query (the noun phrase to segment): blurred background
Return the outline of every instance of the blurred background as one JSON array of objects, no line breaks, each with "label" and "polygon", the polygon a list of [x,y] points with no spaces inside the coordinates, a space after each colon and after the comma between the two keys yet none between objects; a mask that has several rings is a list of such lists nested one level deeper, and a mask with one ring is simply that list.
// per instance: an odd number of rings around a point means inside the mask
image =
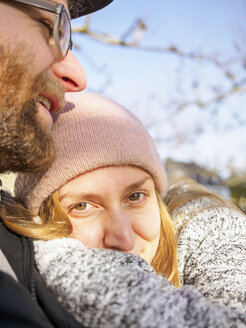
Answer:
[{"label": "blurred background", "polygon": [[217,191],[224,196],[231,197],[242,209],[246,210],[246,56],[246,4],[244,0],[188,0],[184,1],[176,0],[114,0],[112,4],[103,10],[85,18],[74,20],[72,24],[75,53],[87,73],[88,83],[88,90],[95,91],[111,98],[122,104],[138,116],[155,140],[160,155],[169,173],[171,181],[185,174]]},{"label": "blurred background", "polygon": [[110,6],[88,17],[73,21],[74,40],[76,48],[75,53],[85,69],[88,79],[88,90],[99,92],[119,102],[137,115],[155,140],[159,152],[172,180],[184,174],[190,176],[227,197],[232,197],[245,211],[246,207],[246,23],[246,4],[244,0],[198,0],[174,1],[158,0],[115,0]]}]

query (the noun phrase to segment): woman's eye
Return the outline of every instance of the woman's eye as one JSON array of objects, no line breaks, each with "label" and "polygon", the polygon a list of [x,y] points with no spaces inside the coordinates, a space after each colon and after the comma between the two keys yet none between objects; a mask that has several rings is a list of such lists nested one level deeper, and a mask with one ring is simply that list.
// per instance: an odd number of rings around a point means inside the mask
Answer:
[{"label": "woman's eye", "polygon": [[77,203],[77,204],[69,208],[68,209],[68,214],[72,216],[73,217],[81,218],[85,218],[89,217],[97,212],[98,208],[97,206],[88,202],[80,202],[82,203]]},{"label": "woman's eye", "polygon": [[81,203],[80,203],[74,206],[73,209],[77,210],[78,211],[84,211],[90,208],[91,207],[93,206],[88,203],[84,202],[83,202]]},{"label": "woman's eye", "polygon": [[132,194],[127,198],[131,201],[137,201],[143,198],[144,196],[144,194],[139,192],[137,192]]}]

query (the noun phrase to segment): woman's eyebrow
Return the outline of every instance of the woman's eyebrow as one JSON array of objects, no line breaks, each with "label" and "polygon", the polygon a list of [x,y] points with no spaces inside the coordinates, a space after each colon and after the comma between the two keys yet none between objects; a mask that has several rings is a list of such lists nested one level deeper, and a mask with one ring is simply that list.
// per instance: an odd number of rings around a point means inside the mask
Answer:
[{"label": "woman's eyebrow", "polygon": [[[100,195],[99,195],[95,193],[80,192],[78,193],[66,193],[60,196],[59,197],[60,202],[65,199],[69,201],[74,201],[72,202],[80,201],[84,198],[100,198]],[[137,189],[141,187],[145,184],[146,181],[151,180],[152,182],[152,178],[151,177],[147,177],[137,182],[132,184],[125,189],[124,192],[127,193],[135,189]]]},{"label": "woman's eyebrow", "polygon": [[132,184],[125,189],[126,194],[127,193],[133,190],[133,189],[137,189],[143,186],[147,180],[151,180],[152,182],[152,178],[150,176],[148,177],[147,177],[137,182]]},{"label": "woman's eyebrow", "polygon": [[68,199],[70,201],[81,201],[81,199],[86,198],[96,197],[97,195],[97,194],[82,192],[78,192],[80,193],[67,193],[60,196],[59,197],[60,202],[65,199]]}]

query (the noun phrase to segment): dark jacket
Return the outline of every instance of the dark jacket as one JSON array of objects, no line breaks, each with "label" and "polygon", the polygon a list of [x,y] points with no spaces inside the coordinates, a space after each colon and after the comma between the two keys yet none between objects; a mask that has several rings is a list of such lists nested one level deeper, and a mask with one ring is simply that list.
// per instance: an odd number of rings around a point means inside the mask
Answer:
[{"label": "dark jacket", "polygon": [[0,248],[6,257],[17,277],[19,281],[19,284],[11,277],[5,273],[0,272],[0,327],[33,327],[37,328],[46,327],[79,328],[84,327],[75,320],[58,302],[51,292],[47,289],[38,272],[35,264],[32,239],[27,238],[13,233],[8,230],[0,220]]}]

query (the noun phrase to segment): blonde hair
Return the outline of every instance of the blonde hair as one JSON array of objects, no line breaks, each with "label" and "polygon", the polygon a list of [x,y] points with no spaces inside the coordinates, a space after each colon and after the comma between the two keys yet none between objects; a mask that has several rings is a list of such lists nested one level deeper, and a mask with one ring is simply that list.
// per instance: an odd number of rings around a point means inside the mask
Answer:
[{"label": "blonde hair", "polygon": [[160,238],[158,248],[154,258],[153,259],[151,264],[157,273],[162,275],[168,279],[174,286],[179,287],[180,283],[178,270],[177,249],[177,244],[175,235],[174,230],[173,223],[167,209],[158,193],[157,193],[157,199],[159,207],[161,221],[160,234]]},{"label": "blonde hair", "polygon": [[44,201],[40,209],[40,215],[42,216],[37,218],[42,221],[37,224],[34,220],[38,217],[33,217],[33,214],[7,192],[4,192],[2,199],[2,204],[4,205],[1,209],[1,216],[4,223],[8,228],[16,233],[32,238],[37,239],[48,240],[58,238],[69,235],[72,230],[72,226],[65,212],[60,205],[57,192],[55,192],[49,197]]},{"label": "blonde hair", "polygon": [[[41,220],[40,224],[36,224],[32,219],[28,220],[24,218],[29,214],[29,218],[31,217],[31,213],[23,207],[24,206],[10,200],[7,204],[8,213],[3,220],[7,227],[13,231],[31,238],[47,240],[64,237],[67,237],[72,231],[72,226],[66,213],[62,207],[59,200],[58,192],[56,191],[46,199],[42,204],[39,211],[39,216]],[[177,287],[179,287],[179,278],[177,260],[177,246],[172,221],[167,210],[158,193],[156,193],[159,207],[161,221],[159,245],[155,256],[151,263],[156,272],[162,275]],[[18,216],[18,221],[15,220]]]}]

